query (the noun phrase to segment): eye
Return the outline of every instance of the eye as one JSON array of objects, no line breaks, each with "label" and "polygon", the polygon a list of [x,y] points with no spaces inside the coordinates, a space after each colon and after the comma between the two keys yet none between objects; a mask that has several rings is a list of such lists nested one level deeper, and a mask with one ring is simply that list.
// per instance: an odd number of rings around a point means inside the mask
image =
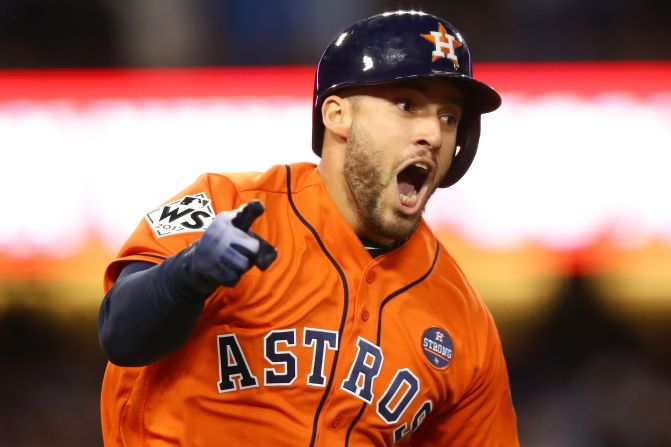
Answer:
[{"label": "eye", "polygon": [[405,112],[412,112],[416,110],[416,108],[414,104],[409,100],[405,99],[400,99],[395,101],[396,104],[399,108],[400,109]]},{"label": "eye", "polygon": [[446,125],[450,127],[455,127],[457,126],[459,121],[457,116],[453,114],[443,114],[440,116],[440,120]]}]

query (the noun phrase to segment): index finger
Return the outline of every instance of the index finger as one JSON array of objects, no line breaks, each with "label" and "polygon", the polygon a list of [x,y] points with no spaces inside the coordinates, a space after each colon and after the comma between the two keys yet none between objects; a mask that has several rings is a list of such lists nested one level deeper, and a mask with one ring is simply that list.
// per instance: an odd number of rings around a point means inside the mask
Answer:
[{"label": "index finger", "polygon": [[262,202],[256,200],[246,203],[235,217],[230,222],[237,228],[243,231],[248,231],[254,221],[263,213],[265,209]]}]

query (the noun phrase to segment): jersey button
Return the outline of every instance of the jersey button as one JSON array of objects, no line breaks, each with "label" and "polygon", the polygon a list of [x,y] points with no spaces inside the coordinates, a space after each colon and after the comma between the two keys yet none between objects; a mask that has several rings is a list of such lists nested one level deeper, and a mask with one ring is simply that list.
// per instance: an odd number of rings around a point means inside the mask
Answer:
[{"label": "jersey button", "polygon": [[340,425],[341,421],[341,417],[338,415],[332,420],[331,427],[335,429],[336,428]]},{"label": "jersey button", "polygon": [[368,284],[369,282],[369,284],[374,282],[376,278],[376,274],[375,272],[371,270],[366,274],[366,278],[365,279]]},{"label": "jersey button", "polygon": [[367,309],[363,309],[362,314],[361,312],[361,317],[363,321],[367,321],[369,319],[370,315],[368,310]]}]

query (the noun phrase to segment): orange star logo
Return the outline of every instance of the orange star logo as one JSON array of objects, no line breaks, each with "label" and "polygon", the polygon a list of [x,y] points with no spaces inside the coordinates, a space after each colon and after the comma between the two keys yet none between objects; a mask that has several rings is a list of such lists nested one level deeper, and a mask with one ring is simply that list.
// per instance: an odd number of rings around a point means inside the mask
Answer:
[{"label": "orange star logo", "polygon": [[462,45],[460,41],[455,36],[448,34],[442,23],[438,22],[438,31],[432,31],[428,34],[420,34],[421,37],[427,40],[435,45],[435,49],[432,53],[432,60],[434,62],[440,58],[446,58],[452,61],[455,68],[459,68],[459,62],[454,50]]}]

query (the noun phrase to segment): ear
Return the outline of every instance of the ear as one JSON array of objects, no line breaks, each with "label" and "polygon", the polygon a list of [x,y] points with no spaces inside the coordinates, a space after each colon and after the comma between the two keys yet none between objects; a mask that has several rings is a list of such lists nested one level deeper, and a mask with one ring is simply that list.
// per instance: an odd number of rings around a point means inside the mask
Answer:
[{"label": "ear", "polygon": [[321,110],[322,114],[322,119],[325,129],[341,138],[347,138],[352,121],[352,116],[353,110],[351,102],[345,98],[335,95],[331,95],[324,100]]}]

